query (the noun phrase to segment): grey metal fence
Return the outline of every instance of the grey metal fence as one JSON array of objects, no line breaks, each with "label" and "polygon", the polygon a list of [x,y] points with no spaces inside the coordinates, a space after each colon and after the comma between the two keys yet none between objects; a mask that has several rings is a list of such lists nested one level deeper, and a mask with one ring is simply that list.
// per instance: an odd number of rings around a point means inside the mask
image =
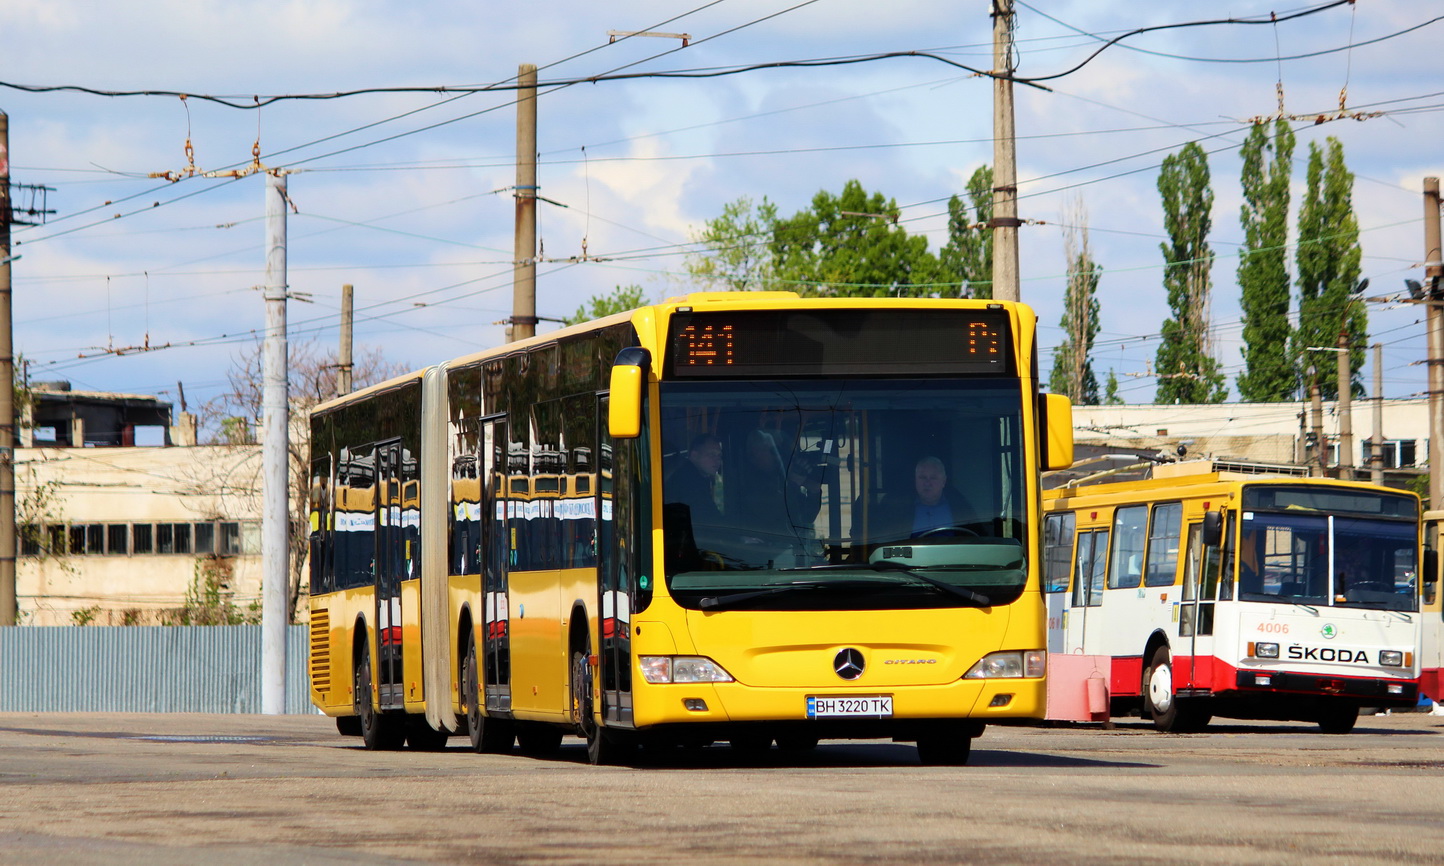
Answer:
[{"label": "grey metal fence", "polygon": [[[136,712],[259,713],[261,709],[261,626],[142,627],[0,627],[0,712]],[[315,713],[309,701],[307,676],[308,630],[301,624],[286,629],[286,713]]]}]

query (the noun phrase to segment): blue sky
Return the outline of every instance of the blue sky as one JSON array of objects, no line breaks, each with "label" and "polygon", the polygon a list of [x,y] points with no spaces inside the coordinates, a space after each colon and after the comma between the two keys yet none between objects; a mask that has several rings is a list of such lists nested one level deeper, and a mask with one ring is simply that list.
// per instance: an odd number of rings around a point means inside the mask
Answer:
[{"label": "blue sky", "polygon": [[[37,379],[69,378],[77,388],[157,394],[198,404],[222,389],[228,367],[264,324],[263,180],[194,178],[171,184],[145,175],[184,169],[187,136],[202,171],[248,164],[257,134],[264,164],[290,169],[289,285],[315,302],[290,304],[293,339],[335,344],[341,284],[356,285],[356,340],[407,366],[421,366],[499,343],[510,306],[515,120],[510,94],[384,94],[276,103],[256,111],[160,96],[115,97],[0,89],[0,108],[9,114],[13,182],[51,186],[49,224],[14,230],[15,343]],[[1277,112],[1280,79],[1288,112],[1309,116],[1346,106],[1383,115],[1301,127],[1295,161],[1294,216],[1309,142],[1339,137],[1351,169],[1370,295],[1393,293],[1422,271],[1422,177],[1444,172],[1444,63],[1435,6],[1404,0],[1365,0],[1280,25],[1179,28],[1129,39],[1042,90],[1016,89],[1020,215],[1047,223],[1022,229],[1022,297],[1039,312],[1045,351],[1059,341],[1064,262],[1061,222],[1081,200],[1101,278],[1102,333],[1093,359],[1100,376],[1117,371],[1126,400],[1151,400],[1156,335],[1169,310],[1161,284],[1163,227],[1155,180],[1162,157],[1195,139],[1209,151],[1216,203],[1213,215],[1215,351],[1232,381],[1241,367],[1235,252],[1240,239],[1237,149],[1249,118]],[[972,67],[991,67],[991,25],[986,1],[722,0],[715,3],[421,2],[406,9],[384,2],[150,2],[106,4],[56,0],[9,0],[0,6],[0,82],[248,96],[505,82],[523,61],[541,65],[540,80],[924,50]],[[550,260],[588,254],[608,261],[539,266],[538,313],[565,317],[589,297],[634,282],[658,299],[687,291],[681,265],[690,236],[738,196],[767,197],[787,216],[852,178],[898,202],[908,230],[927,234],[934,250],[945,241],[945,202],[991,154],[991,84],[933,59],[901,58],[845,66],[764,70],[711,79],[636,79],[544,89],[539,104],[540,195],[539,236]],[[1086,59],[1104,39],[1134,27],[1271,12],[1264,2],[1187,3],[1037,2],[1018,8],[1019,75],[1051,75]],[[1398,398],[1423,392],[1424,329],[1416,306],[1371,304],[1371,337],[1385,344],[1385,395]],[[689,48],[667,39],[608,40],[608,30],[688,32]]]}]

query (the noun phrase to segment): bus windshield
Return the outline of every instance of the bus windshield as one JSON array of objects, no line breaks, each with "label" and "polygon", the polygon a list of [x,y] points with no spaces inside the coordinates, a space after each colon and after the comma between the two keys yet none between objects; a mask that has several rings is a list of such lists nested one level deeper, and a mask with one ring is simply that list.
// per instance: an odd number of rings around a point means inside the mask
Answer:
[{"label": "bus windshield", "polygon": [[1024,473],[1020,380],[988,379],[846,379],[663,382],[660,392],[664,468],[663,505],[668,589],[677,603],[690,608],[851,609],[986,606],[1010,603],[1020,595],[1026,578],[1027,485]]},{"label": "bus windshield", "polygon": [[1418,594],[1416,552],[1417,530],[1413,522],[1322,514],[1245,511],[1242,515],[1239,554],[1239,597],[1240,601],[1271,602],[1281,600],[1299,604],[1413,611],[1418,609]]}]

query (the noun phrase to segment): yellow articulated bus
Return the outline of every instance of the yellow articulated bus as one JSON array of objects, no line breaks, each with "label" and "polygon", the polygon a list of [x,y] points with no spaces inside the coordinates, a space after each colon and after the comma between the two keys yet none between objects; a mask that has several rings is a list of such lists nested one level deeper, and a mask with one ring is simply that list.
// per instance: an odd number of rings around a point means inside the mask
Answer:
[{"label": "yellow articulated bus", "polygon": [[634,750],[727,741],[736,749],[811,748],[821,739],[883,737],[916,743],[923,763],[962,764],[987,722],[1041,718],[1044,712],[1045,612],[1040,583],[1041,471],[1072,463],[1071,408],[1066,398],[1038,393],[1034,312],[1024,305],[976,300],[804,299],[788,292],[695,294],[447,362],[321,405],[311,415],[311,673],[313,702],[371,748],[442,748],[450,734],[465,731],[477,752],[552,753],[566,734],[582,736],[593,763],[625,761]]},{"label": "yellow articulated bus", "polygon": [[[1419,691],[1421,631],[1420,514],[1418,497],[1406,491],[1327,479],[1214,472],[1209,460],[1158,467],[1149,480],[1091,484],[1046,491],[1045,523],[1050,652],[1102,657],[1114,708],[1138,708],[1163,731],[1201,731],[1213,717],[1313,721],[1328,733],[1346,733],[1354,727],[1360,707],[1414,707]],[[1439,615],[1432,588],[1424,600]]]}]

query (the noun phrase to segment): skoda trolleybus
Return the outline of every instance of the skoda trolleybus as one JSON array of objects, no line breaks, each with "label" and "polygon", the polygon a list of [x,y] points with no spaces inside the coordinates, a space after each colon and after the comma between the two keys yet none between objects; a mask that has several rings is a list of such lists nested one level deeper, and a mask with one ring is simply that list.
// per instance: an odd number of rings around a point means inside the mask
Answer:
[{"label": "skoda trolleybus", "polygon": [[1114,708],[1137,707],[1163,731],[1199,731],[1214,717],[1311,721],[1330,734],[1350,732],[1362,707],[1414,707],[1420,678],[1421,592],[1419,577],[1420,502],[1415,494],[1361,483],[1211,471],[1211,462],[1201,461],[1157,468],[1151,480],[1082,485],[1045,493],[1050,652],[1103,656]]},{"label": "skoda trolleybus", "polygon": [[566,734],[582,736],[592,763],[627,760],[630,752],[728,741],[736,749],[811,748],[822,738],[889,738],[916,743],[923,763],[962,764],[986,723],[1043,717],[1046,628],[1041,585],[1041,470],[1072,463],[1071,408],[1066,399],[1037,392],[1035,314],[1024,305],[976,300],[800,299],[795,293],[697,293],[451,361],[321,405],[312,414],[310,672],[313,703],[372,748],[438,748],[464,730],[478,752],[552,753]]},{"label": "skoda trolleybus", "polygon": [[1444,600],[1441,596],[1441,569],[1444,563],[1439,551],[1444,550],[1444,511],[1432,510],[1424,513],[1424,564],[1423,573],[1421,670],[1420,691],[1436,703],[1444,704]]}]

